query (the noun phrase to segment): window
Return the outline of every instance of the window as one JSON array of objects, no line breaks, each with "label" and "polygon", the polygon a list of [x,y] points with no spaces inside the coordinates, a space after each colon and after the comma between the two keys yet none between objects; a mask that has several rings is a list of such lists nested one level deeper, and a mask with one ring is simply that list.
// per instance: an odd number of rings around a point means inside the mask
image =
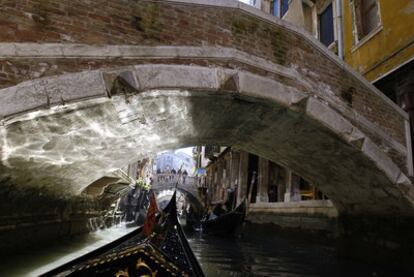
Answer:
[{"label": "window", "polygon": [[357,41],[359,41],[370,33],[380,25],[379,11],[378,2],[377,0],[354,0],[354,18],[356,30],[357,37]]},{"label": "window", "polygon": [[276,16],[281,18],[282,17],[285,15],[288,9],[288,4],[289,0],[273,0],[271,3],[270,11],[272,15]]},{"label": "window", "polygon": [[325,10],[319,15],[319,34],[320,40],[324,45],[328,47],[334,40],[334,30],[333,15],[333,11],[332,4],[329,4]]},{"label": "window", "polygon": [[253,2],[254,1],[250,0],[238,0],[246,4],[253,5],[255,4],[251,2]]},{"label": "window", "polygon": [[280,8],[280,4],[279,0],[275,0],[271,2],[271,14],[275,16],[278,16],[279,18],[280,12],[279,14]]},{"label": "window", "polygon": [[286,13],[288,10],[288,4],[289,0],[281,0],[281,17],[283,17]]},{"label": "window", "polygon": [[239,1],[244,3],[255,7],[260,9],[261,1],[259,0],[239,0]]}]

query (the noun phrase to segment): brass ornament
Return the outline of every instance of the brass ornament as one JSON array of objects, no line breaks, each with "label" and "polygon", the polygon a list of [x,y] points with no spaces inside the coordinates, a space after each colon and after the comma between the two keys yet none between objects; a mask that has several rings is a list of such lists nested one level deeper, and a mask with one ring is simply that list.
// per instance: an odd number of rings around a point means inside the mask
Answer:
[{"label": "brass ornament", "polygon": [[126,270],[119,270],[115,275],[115,277],[129,277],[128,268],[124,269]]},{"label": "brass ornament", "polygon": [[157,270],[153,271],[152,270],[148,265],[149,264],[145,263],[141,258],[137,260],[136,268],[137,270],[142,269],[143,269],[149,273],[151,274],[149,275],[140,275],[143,277],[156,277],[157,273]]}]

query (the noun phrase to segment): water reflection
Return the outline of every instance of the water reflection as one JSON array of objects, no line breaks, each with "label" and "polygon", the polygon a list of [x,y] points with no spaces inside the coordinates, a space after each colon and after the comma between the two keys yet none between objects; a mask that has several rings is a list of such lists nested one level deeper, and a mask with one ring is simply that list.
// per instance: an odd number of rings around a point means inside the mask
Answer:
[{"label": "water reflection", "polygon": [[67,262],[98,248],[134,230],[134,228],[126,228],[124,224],[103,230],[99,230],[93,233],[82,236],[78,236],[71,239],[53,242],[47,247],[32,249],[28,248],[17,253],[9,253],[7,256],[1,253],[0,272],[0,276],[37,276]]},{"label": "water reflection", "polygon": [[[289,277],[298,276],[403,276],[411,276],[382,267],[338,258],[335,248],[323,244],[283,237],[276,234],[262,233],[258,230],[255,236],[246,236],[242,239],[226,239],[194,233],[188,236],[191,247],[201,264],[206,276],[211,277],[285,276]],[[1,253],[2,259],[0,265],[0,276],[36,276],[110,242],[133,230],[124,226],[118,226],[73,239],[60,242],[40,250],[30,249],[14,254],[5,255]]]},{"label": "water reflection", "polygon": [[310,243],[292,238],[286,239],[275,234],[268,236],[259,233],[258,236],[240,239],[223,239],[211,236],[204,236],[194,235],[188,239],[207,276],[233,277],[238,276],[248,277],[253,276],[286,276],[290,277],[305,276],[400,276],[409,276],[409,275],[379,266],[372,266],[359,262],[338,258],[335,248],[317,243]]}]

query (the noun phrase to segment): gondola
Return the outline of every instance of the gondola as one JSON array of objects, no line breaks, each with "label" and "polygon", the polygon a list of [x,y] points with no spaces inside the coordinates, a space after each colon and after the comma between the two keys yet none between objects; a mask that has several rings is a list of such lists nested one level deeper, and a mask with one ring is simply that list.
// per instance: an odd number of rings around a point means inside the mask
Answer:
[{"label": "gondola", "polygon": [[200,229],[200,219],[197,220],[194,216],[186,216],[185,223],[185,224],[183,227],[184,231],[185,231],[188,233],[192,233]]},{"label": "gondola", "polygon": [[184,235],[177,218],[176,203],[176,193],[174,193],[172,198],[157,220],[155,231],[148,236],[143,235],[143,226],[117,240],[50,271],[40,276],[106,276],[121,277],[144,276],[156,277],[163,276],[174,276],[203,277],[205,276]]},{"label": "gondola", "polygon": [[240,227],[244,220],[246,212],[246,201],[242,201],[239,206],[230,212],[220,216],[213,219],[205,219],[201,221],[202,231],[205,233],[221,236],[230,236],[234,235],[238,227]]}]

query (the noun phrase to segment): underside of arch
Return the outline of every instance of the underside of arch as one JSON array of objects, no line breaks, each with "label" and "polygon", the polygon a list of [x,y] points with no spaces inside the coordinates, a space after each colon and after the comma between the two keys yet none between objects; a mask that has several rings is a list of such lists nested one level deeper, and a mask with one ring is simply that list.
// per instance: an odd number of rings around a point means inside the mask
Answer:
[{"label": "underside of arch", "polygon": [[[358,128],[323,101],[286,84],[247,72],[219,67],[168,65],[157,64],[135,66],[112,71],[91,71],[31,81],[3,90],[0,94],[8,109],[2,110],[3,124],[0,128],[2,155],[1,173],[3,177],[9,177],[18,185],[43,187],[48,190],[75,194],[79,193],[89,184],[112,170],[162,150],[202,144],[231,145],[287,166],[313,183],[331,199],[340,211],[351,213],[414,213],[413,204],[414,196],[411,182],[389,156]],[[16,104],[23,94],[26,99],[24,103]]]}]

